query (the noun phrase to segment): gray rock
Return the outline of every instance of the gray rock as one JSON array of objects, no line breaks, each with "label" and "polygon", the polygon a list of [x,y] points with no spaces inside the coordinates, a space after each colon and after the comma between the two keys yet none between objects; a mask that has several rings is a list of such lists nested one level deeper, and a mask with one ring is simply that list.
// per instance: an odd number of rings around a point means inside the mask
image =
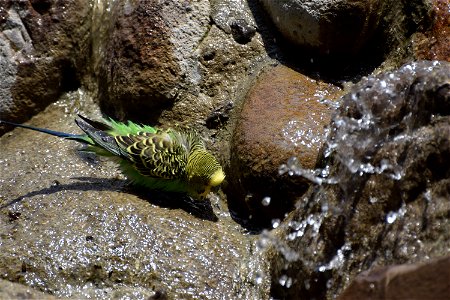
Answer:
[{"label": "gray rock", "polygon": [[[80,65],[86,65],[85,61],[89,42],[86,38],[90,22],[90,8],[82,1],[75,1],[59,3],[49,1],[44,3],[20,1],[3,1],[4,5],[0,8],[1,12],[0,37],[0,116],[12,121],[21,122],[26,120],[32,115],[40,111],[50,103],[56,101],[62,93],[79,88],[82,72],[76,68]],[[0,133],[4,132],[5,128],[0,128]]]},{"label": "gray rock", "polygon": [[0,299],[30,299],[51,300],[55,300],[59,298],[53,296],[33,289],[28,286],[17,283],[14,283],[6,280],[0,279]]},{"label": "gray rock", "polygon": [[237,42],[243,44],[249,42],[256,32],[256,26],[254,18],[252,17],[248,2],[240,0],[213,0],[211,3],[211,16],[213,21],[220,29],[229,34],[231,33]]},{"label": "gray rock", "polygon": [[304,1],[292,0],[276,1],[264,0],[261,1],[271,17],[274,23],[283,35],[287,39],[295,44],[319,50],[323,54],[357,53],[360,49],[371,37],[376,30],[381,17],[381,6],[378,1],[345,1],[339,0],[317,1]]}]

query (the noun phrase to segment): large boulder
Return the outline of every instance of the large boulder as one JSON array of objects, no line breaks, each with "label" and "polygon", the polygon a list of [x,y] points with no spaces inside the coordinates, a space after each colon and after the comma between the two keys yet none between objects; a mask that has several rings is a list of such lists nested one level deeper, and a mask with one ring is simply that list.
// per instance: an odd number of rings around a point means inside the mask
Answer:
[{"label": "large boulder", "polygon": [[[0,10],[0,117],[21,123],[43,109],[49,104],[56,101],[64,92],[75,90],[79,87],[86,70],[82,68],[87,65],[87,55],[90,51],[90,42],[89,35],[92,16],[90,7],[82,0],[73,0],[69,1],[3,1]],[[4,132],[6,128],[0,127],[0,133]]]},{"label": "large boulder", "polygon": [[[0,194],[0,271],[4,280],[21,283],[29,287],[58,297],[115,299],[132,298],[166,297],[170,299],[268,298],[270,284],[268,278],[255,287],[254,280],[257,272],[267,272],[268,266],[261,256],[254,253],[255,236],[246,234],[231,218],[224,203],[215,197],[208,201],[198,202],[181,195],[153,193],[129,187],[113,163],[103,160],[97,160],[93,155],[77,153],[75,142],[20,129],[16,129],[0,138],[1,157]],[[31,124],[70,132],[77,132],[72,115],[67,116],[65,112],[75,99],[68,99],[50,107],[33,119]],[[87,99],[83,99],[86,111],[99,116],[98,108]],[[61,121],[56,129],[51,121],[56,119]]]},{"label": "large boulder", "polygon": [[294,200],[292,196],[306,190],[308,186],[307,181],[300,178],[294,178],[279,174],[279,167],[287,162],[292,156],[297,156],[302,166],[306,168],[314,168],[325,137],[325,127],[329,124],[333,110],[332,101],[340,96],[342,90],[335,85],[311,78],[284,66],[279,65],[263,72],[250,89],[242,106],[234,132],[231,147],[230,174],[239,174],[229,179],[230,184],[228,202],[238,211],[247,208],[248,212],[242,214],[254,222],[269,225],[273,218],[282,218],[286,212],[293,208]]}]

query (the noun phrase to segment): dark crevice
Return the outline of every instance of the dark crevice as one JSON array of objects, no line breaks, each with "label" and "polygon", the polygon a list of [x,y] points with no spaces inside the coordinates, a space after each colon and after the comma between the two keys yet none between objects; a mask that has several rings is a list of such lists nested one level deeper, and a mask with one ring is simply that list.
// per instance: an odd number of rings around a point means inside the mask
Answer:
[{"label": "dark crevice", "polygon": [[61,69],[61,79],[60,84],[61,92],[68,92],[77,90],[81,85],[80,79],[77,73],[77,71],[74,65],[70,62],[66,60],[63,60],[60,67]]},{"label": "dark crevice", "polygon": [[31,3],[31,5],[35,11],[42,15],[48,13],[48,12],[51,8],[52,4],[52,1],[50,0],[32,0]]}]

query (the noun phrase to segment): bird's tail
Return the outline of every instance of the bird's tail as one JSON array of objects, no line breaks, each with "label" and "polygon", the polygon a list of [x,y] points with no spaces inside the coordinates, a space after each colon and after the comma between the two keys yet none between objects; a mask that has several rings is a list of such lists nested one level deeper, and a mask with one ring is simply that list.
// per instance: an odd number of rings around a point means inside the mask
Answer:
[{"label": "bird's tail", "polygon": [[23,128],[32,130],[44,133],[58,137],[68,139],[74,140],[80,142],[84,144],[88,144],[92,145],[92,140],[85,134],[73,134],[56,131],[43,128],[36,127],[28,125],[15,123],[7,121],[1,120],[0,119],[0,124],[6,124],[11,126]]},{"label": "bird's tail", "polygon": [[111,154],[124,158],[129,158],[129,154],[120,147],[117,142],[113,134],[110,133],[112,130],[111,126],[100,122],[94,121],[80,115],[78,117],[75,121],[78,126],[87,134],[88,138],[92,139],[93,150],[99,154],[109,156],[108,154],[103,151],[99,152],[99,148],[105,150]]}]

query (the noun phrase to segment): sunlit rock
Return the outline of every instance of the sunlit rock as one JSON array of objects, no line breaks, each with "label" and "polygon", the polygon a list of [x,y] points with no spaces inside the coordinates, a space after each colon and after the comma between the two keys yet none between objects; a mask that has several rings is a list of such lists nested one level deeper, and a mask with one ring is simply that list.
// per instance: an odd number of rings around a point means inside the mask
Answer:
[{"label": "sunlit rock", "polygon": [[414,55],[416,59],[439,60],[445,60],[450,62],[450,47],[448,46],[450,42],[450,21],[449,23],[450,16],[449,3],[445,0],[431,0],[433,9],[434,19],[431,26],[427,26],[421,31],[413,34],[412,43],[414,51]]},{"label": "sunlit rock", "polygon": [[367,299],[446,299],[450,294],[450,256],[445,257],[421,263],[397,265],[375,268],[373,270],[364,272],[360,274],[355,278],[347,289],[340,295],[339,300]]},{"label": "sunlit rock", "polygon": [[[325,133],[324,128],[330,121],[332,109],[324,101],[330,101],[338,97],[341,91],[338,87],[306,76],[284,66],[278,66],[263,73],[249,91],[245,100],[233,137],[231,152],[231,172],[239,175],[235,178],[230,178],[235,199],[232,196],[230,201],[240,202],[237,206],[248,206],[255,219],[280,217],[292,207],[292,199],[287,195],[296,194],[306,189],[306,180],[294,181],[286,175],[280,175],[279,170],[280,165],[287,163],[292,156],[297,157],[301,165],[305,168],[314,168],[320,148],[324,141]],[[269,204],[263,202],[268,196],[271,200]],[[262,215],[259,211],[263,211],[267,216]]]},{"label": "sunlit rock", "polygon": [[128,116],[144,121],[156,121],[164,109],[170,108],[174,103],[180,92],[190,85],[197,84],[201,77],[198,63],[195,56],[195,51],[201,40],[207,32],[209,27],[209,2],[204,0],[192,2],[184,2],[174,1],[164,2],[153,0],[151,1],[132,1],[100,2],[96,6],[95,12],[97,16],[95,27],[102,33],[96,36],[98,48],[94,54],[97,62],[98,82],[100,101],[101,106],[110,115],[123,119]]},{"label": "sunlit rock", "polygon": [[[266,57],[260,36],[256,34],[253,17],[245,2],[231,1],[233,5],[229,6],[223,1],[159,1],[99,1],[94,5],[93,66],[97,79],[99,100],[102,108],[107,114],[122,119],[131,119],[143,122],[180,123],[192,126],[200,125],[206,123],[212,129],[224,126],[228,119],[227,115],[235,100],[239,95],[238,91],[245,82],[240,80],[248,75],[248,70],[255,66],[255,63]],[[230,13],[239,11],[239,15]]]},{"label": "sunlit rock", "polygon": [[308,1],[290,0],[278,1],[265,0],[261,1],[275,25],[284,37],[295,45],[312,49],[326,55],[355,55],[365,47],[374,55],[382,55],[395,48],[409,37],[428,16],[429,7],[426,1],[403,2],[385,0],[357,1],[335,0],[312,0]]},{"label": "sunlit rock", "polygon": [[[172,299],[268,299],[270,280],[267,276],[257,280],[258,285],[253,284],[258,274],[267,274],[266,258],[254,253],[255,236],[244,232],[239,224],[233,221],[226,207],[216,198],[211,197],[211,201],[196,202],[182,195],[159,193],[128,187],[125,179],[114,164],[85,153],[77,153],[78,143],[20,129],[16,129],[0,137],[0,273],[3,279],[24,284],[29,288],[59,297],[77,299],[93,298],[98,299],[151,298],[160,295]],[[50,105],[46,110],[31,120],[33,125],[52,128],[54,120],[60,120],[58,129],[68,132],[75,132],[77,127],[73,120],[76,114],[66,112],[74,102],[92,103],[81,112],[99,115],[98,108],[90,100],[73,98]],[[0,298],[9,299],[15,295],[3,291],[4,286],[0,281]]]},{"label": "sunlit rock", "polygon": [[211,15],[212,19],[216,25],[225,32],[232,35],[235,41],[241,44],[245,44],[249,42],[255,34],[256,30],[256,25],[254,19],[251,15],[251,12],[248,6],[248,2],[243,0],[215,0],[211,2]]},{"label": "sunlit rock", "polygon": [[18,283],[14,283],[6,280],[0,279],[0,299],[28,299],[33,300],[31,299],[44,300],[54,300],[58,299],[57,297],[50,295],[29,287],[30,286],[23,285]]},{"label": "sunlit rock", "polygon": [[[5,0],[0,6],[0,116],[12,121],[21,122],[25,121],[54,101],[64,92],[75,90],[80,86],[80,81],[84,71],[78,68],[86,65],[87,56],[90,46],[89,34],[91,17],[91,7],[81,0],[67,1],[11,1]],[[0,127],[0,134],[4,132],[6,128]]]}]

